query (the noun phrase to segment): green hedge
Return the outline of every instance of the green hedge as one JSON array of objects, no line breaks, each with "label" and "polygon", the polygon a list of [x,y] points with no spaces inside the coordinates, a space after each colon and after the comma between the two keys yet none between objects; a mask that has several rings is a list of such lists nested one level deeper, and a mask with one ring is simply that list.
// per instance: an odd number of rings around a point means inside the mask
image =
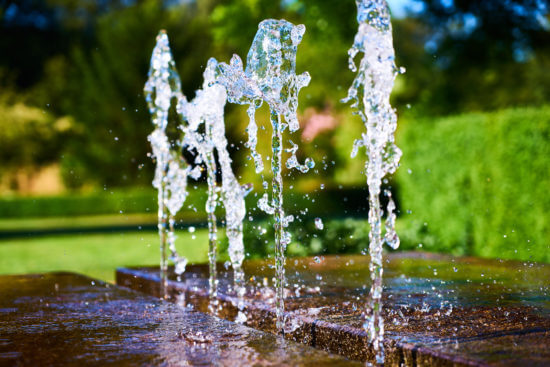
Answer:
[{"label": "green hedge", "polygon": [[[0,199],[0,218],[48,217],[65,217],[124,213],[128,214],[135,213],[155,213],[157,209],[157,193],[153,188],[131,188],[100,191],[88,193],[73,193],[60,196],[40,197],[9,197]],[[187,206],[191,204],[198,205],[204,194],[204,190],[199,190],[191,195],[186,203]]]},{"label": "green hedge", "polygon": [[505,110],[489,113],[470,114],[433,120],[407,120],[401,123],[397,143],[403,150],[402,165],[396,177],[402,216],[399,224],[400,234],[405,248],[416,247],[421,243],[424,249],[461,255],[473,255],[550,262],[550,117],[550,107],[536,109],[532,108]]},{"label": "green hedge", "polygon": [[[313,217],[289,224],[288,230],[292,235],[291,242],[287,247],[286,255],[290,257],[299,256],[307,256],[323,254],[355,254],[367,251],[369,242],[368,236],[369,232],[369,226],[367,220],[362,218],[325,219],[323,230],[316,229]],[[244,241],[247,258],[265,258],[275,255],[273,221],[267,219],[252,222],[246,221],[244,225]],[[221,252],[226,252],[227,243],[222,243]]]},{"label": "green hedge", "polygon": [[[51,217],[62,217],[125,213],[155,213],[157,209],[157,191],[152,188],[145,188],[111,189],[86,193],[71,193],[59,196],[39,197],[8,197],[0,198],[0,218]],[[285,191],[284,198],[286,212],[293,214],[299,214],[307,208],[308,216],[321,215],[328,213],[341,216],[365,212],[367,203],[367,192],[365,187],[360,188],[328,188],[309,193],[300,192],[291,190]],[[204,207],[206,200],[206,186],[202,184],[197,184],[189,190],[189,195],[179,216],[184,219],[192,217],[201,218],[206,218]],[[251,193],[246,198],[246,205],[251,215],[258,218],[266,215],[256,208],[256,203],[263,193],[260,189],[258,193]],[[220,218],[224,216],[224,212],[220,206],[217,214]]]},{"label": "green hedge", "polygon": [[0,218],[44,217],[87,215],[113,213],[117,213],[121,211],[131,213],[155,210],[154,201],[150,199],[147,190],[113,191],[109,190],[104,192],[96,192],[85,194],[69,194],[61,196],[39,197],[9,197],[0,199]]}]

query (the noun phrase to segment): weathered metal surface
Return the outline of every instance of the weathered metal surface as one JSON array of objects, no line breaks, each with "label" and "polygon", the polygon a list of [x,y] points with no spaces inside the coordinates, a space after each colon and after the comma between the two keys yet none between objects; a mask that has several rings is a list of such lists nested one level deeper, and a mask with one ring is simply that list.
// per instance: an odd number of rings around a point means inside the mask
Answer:
[{"label": "weathered metal surface", "polygon": [[39,275],[9,276],[0,276],[0,366],[104,366],[108,365],[125,366],[178,366],[213,365],[218,366],[281,365],[324,366],[360,364],[250,328],[184,308],[179,305],[72,273],[52,273]]},{"label": "weathered metal surface", "polygon": [[[386,364],[412,366],[429,365],[448,366],[515,366],[526,362],[531,366],[550,365],[550,265],[454,257],[422,253],[394,253],[386,256],[384,285],[385,289],[383,313],[386,327]],[[354,359],[373,361],[373,355],[362,327],[361,313],[364,309],[369,286],[368,256],[327,256],[327,257],[287,259],[288,282],[286,304],[289,331],[285,334],[287,338]],[[246,325],[276,334],[272,296],[273,265],[268,261],[249,261],[244,265],[247,281],[246,309],[249,317]],[[169,291],[173,300],[178,298],[202,311],[207,311],[207,268],[199,265],[189,267],[182,281],[170,280]],[[119,269],[116,274],[118,284],[151,294],[158,294],[158,279],[157,268]],[[235,298],[231,289],[231,271],[219,265],[220,275],[219,297],[221,308],[218,316],[231,320],[236,316]]]}]

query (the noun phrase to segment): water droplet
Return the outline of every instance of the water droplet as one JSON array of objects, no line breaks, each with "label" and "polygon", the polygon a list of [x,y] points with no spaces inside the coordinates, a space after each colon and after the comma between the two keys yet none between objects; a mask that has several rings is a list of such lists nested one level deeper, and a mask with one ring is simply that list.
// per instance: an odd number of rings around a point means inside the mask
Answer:
[{"label": "water droplet", "polygon": [[320,218],[315,218],[315,228],[319,229],[317,230],[321,230],[326,226],[323,224],[323,220]]}]

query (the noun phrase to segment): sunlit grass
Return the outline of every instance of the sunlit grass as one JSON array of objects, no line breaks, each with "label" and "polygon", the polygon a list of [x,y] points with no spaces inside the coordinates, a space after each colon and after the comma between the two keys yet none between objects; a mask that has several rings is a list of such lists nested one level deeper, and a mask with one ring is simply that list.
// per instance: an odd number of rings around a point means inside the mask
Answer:
[{"label": "sunlit grass", "polygon": [[157,212],[146,214],[125,214],[97,215],[83,216],[61,217],[20,218],[4,218],[0,219],[0,230],[12,231],[15,230],[20,231],[31,230],[42,230],[64,228],[86,228],[102,226],[126,226],[144,224],[154,224],[157,220]]},{"label": "sunlit grass", "polygon": [[[0,274],[12,274],[35,273],[54,271],[71,271],[81,273],[96,278],[113,282],[116,268],[122,266],[155,265],[159,264],[159,246],[158,233],[146,231],[111,234],[94,234],[66,235],[4,240],[0,241]],[[188,258],[190,262],[207,262],[208,238],[207,230],[198,230],[192,234],[186,231],[178,231],[177,245],[180,253]]]}]

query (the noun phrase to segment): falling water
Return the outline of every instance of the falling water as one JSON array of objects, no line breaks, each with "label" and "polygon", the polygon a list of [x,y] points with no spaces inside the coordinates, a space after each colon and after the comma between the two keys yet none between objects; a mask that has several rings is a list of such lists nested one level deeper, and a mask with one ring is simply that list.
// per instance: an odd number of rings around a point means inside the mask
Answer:
[{"label": "falling water", "polygon": [[[193,101],[181,107],[182,114],[186,116],[189,123],[183,145],[194,149],[199,152],[198,159],[203,159],[206,163],[208,175],[209,199],[207,203],[207,211],[209,218],[209,227],[210,249],[209,253],[210,265],[210,287],[213,300],[217,291],[216,268],[216,251],[215,244],[217,239],[215,229],[215,209],[218,201],[222,201],[226,214],[226,234],[228,238],[229,246],[228,250],[234,273],[234,288],[238,298],[237,304],[239,311],[236,322],[246,322],[246,316],[243,311],[244,303],[243,299],[245,291],[244,284],[244,274],[242,270],[242,263],[244,259],[243,228],[243,220],[246,214],[245,202],[244,198],[249,191],[238,183],[231,167],[231,160],[227,147],[228,143],[225,136],[224,109],[227,94],[225,87],[215,82],[215,71],[218,64],[214,59],[210,59],[203,75],[204,81],[202,89],[198,90]],[[216,184],[216,173],[218,169],[214,156],[214,149],[217,153],[222,178],[221,193],[221,198],[218,198],[218,188]],[[205,136],[196,133],[201,122],[205,125]]]},{"label": "falling water", "polygon": [[180,81],[170,49],[166,33],[162,30],[157,37],[157,42],[153,52],[147,81],[144,88],[145,96],[155,129],[148,137],[152,147],[153,156],[156,160],[155,174],[153,185],[158,191],[158,226],[160,241],[161,260],[160,265],[161,288],[160,292],[162,297],[167,298],[167,267],[168,263],[167,246],[171,252],[171,258],[176,265],[176,271],[184,272],[187,261],[185,258],[178,256],[175,247],[174,217],[177,212],[182,207],[187,195],[186,187],[189,170],[185,162],[177,155],[173,154],[166,132],[168,121],[168,114],[173,97],[177,100],[184,98],[181,92]]},{"label": "falling water", "polygon": [[[157,163],[153,185],[159,190],[159,232],[161,240],[161,278],[162,294],[166,298],[167,269],[166,246],[171,250],[171,259],[175,264],[176,274],[180,275],[184,272],[187,262],[185,258],[178,256],[175,246],[174,217],[181,208],[187,196],[187,178],[199,179],[201,175],[201,165],[206,166],[207,173],[208,195],[206,210],[208,216],[209,238],[209,290],[211,301],[211,309],[214,313],[217,307],[217,287],[218,283],[216,275],[217,232],[215,211],[219,201],[223,202],[226,213],[226,231],[229,242],[229,253],[234,271],[235,288],[238,298],[239,313],[237,321],[243,322],[247,319],[243,312],[244,276],[242,269],[242,262],[244,258],[243,227],[242,222],[246,213],[244,198],[249,190],[240,186],[233,173],[225,136],[224,109],[227,97],[226,89],[214,81],[217,64],[214,59],[209,60],[204,76],[203,88],[198,90],[194,99],[189,103],[181,91],[180,80],[175,67],[165,32],[160,31],[151,61],[151,68],[145,90],[155,129],[149,137]],[[183,137],[176,145],[177,150],[173,150],[166,135],[168,113],[173,98],[177,101],[176,110],[180,120],[179,128]],[[195,168],[191,169],[181,155],[182,148],[197,153],[194,162]],[[218,152],[218,158],[222,176],[221,199],[215,176],[218,170],[214,151]],[[204,133],[199,132],[201,124],[204,124]]]},{"label": "falling water", "polygon": [[[298,93],[301,88],[309,84],[310,77],[307,72],[300,75],[295,75],[295,69],[297,46],[301,41],[306,28],[302,25],[295,26],[286,20],[267,19],[261,22],[248,54],[246,69],[243,71],[243,63],[239,56],[234,55],[229,64],[219,63],[217,81],[227,88],[229,102],[248,105],[249,125],[247,129],[249,136],[247,145],[251,150],[257,173],[263,170],[262,158],[256,150],[257,140],[257,128],[255,120],[255,111],[264,101],[269,105],[272,128],[272,152],[271,167],[273,175],[271,203],[266,192],[258,202],[258,208],[274,216],[275,239],[276,289],[276,301],[277,329],[284,333],[284,323],[285,249],[290,240],[290,234],[285,230],[294,217],[285,215],[283,208],[283,182],[282,178],[283,148],[283,131],[288,127],[291,133],[299,129],[299,124],[297,119]],[[299,164],[295,155],[297,146],[290,142],[291,146],[288,151],[292,157],[285,162],[288,169],[295,168],[305,172],[314,166],[313,161],[308,159],[303,166]],[[269,186],[264,181],[264,189]]]},{"label": "falling water", "polygon": [[[382,246],[384,242],[394,249],[399,246],[399,239],[395,231],[395,205],[389,192],[385,192],[389,200],[387,211],[386,233],[383,238],[381,219],[383,211],[379,199],[382,181],[385,176],[394,173],[398,166],[401,152],[394,143],[394,134],[397,124],[397,118],[389,100],[396,75],[398,71],[395,65],[390,14],[385,0],[356,0],[358,11],[357,17],[359,28],[352,47],[349,51],[351,71],[358,72],[344,102],[353,101],[352,107],[364,122],[366,130],[361,139],[355,140],[352,156],[356,155],[359,147],[365,147],[367,156],[365,165],[369,192],[369,209],[368,220],[371,228],[369,236],[370,269],[372,282],[364,325],[376,354],[376,362],[381,365],[384,361],[383,339],[384,326],[381,314],[382,278],[383,273]],[[358,71],[355,65],[354,58],[360,52],[364,53]]]},{"label": "falling water", "polygon": [[[218,285],[216,263],[217,265],[217,220],[215,212],[218,205],[218,188],[216,178],[218,170],[214,152],[214,146],[212,138],[213,120],[220,119],[223,126],[223,110],[226,100],[224,91],[213,90],[208,88],[196,91],[196,96],[190,103],[186,99],[179,101],[177,111],[188,124],[179,126],[184,133],[182,144],[183,148],[196,153],[194,163],[198,168],[203,164],[206,168],[208,194],[205,209],[207,215],[209,248],[208,252],[209,266],[209,281],[210,311],[216,313],[218,303],[217,299]],[[199,126],[204,123],[204,133],[199,133]]]},{"label": "falling water", "polygon": [[236,321],[242,323],[246,321],[246,316],[243,311],[244,303],[243,299],[245,294],[244,279],[244,273],[242,269],[242,264],[245,256],[244,252],[243,235],[243,221],[246,214],[245,197],[249,193],[249,188],[241,186],[237,180],[231,167],[231,159],[227,147],[228,143],[225,134],[225,127],[223,117],[223,106],[225,105],[226,95],[225,88],[219,84],[215,84],[215,71],[217,67],[217,63],[214,59],[210,59],[204,75],[204,90],[217,94],[220,101],[223,94],[223,104],[217,103],[218,109],[212,108],[208,110],[215,116],[205,120],[210,124],[211,140],[218,154],[218,158],[221,170],[222,182],[222,200],[226,213],[226,234],[229,243],[228,250],[234,273],[234,287],[238,297],[238,313]]},{"label": "falling water", "polygon": [[169,212],[169,217],[168,246],[171,254],[170,259],[175,265],[175,272],[178,278],[185,272],[187,261],[185,257],[178,255],[175,244],[176,237],[175,234],[175,216],[182,207],[188,195],[187,188],[187,179],[191,172],[190,168],[182,157],[171,150],[171,159],[168,165],[168,171],[165,179],[167,180],[166,186],[167,190],[167,197],[166,206]]}]

